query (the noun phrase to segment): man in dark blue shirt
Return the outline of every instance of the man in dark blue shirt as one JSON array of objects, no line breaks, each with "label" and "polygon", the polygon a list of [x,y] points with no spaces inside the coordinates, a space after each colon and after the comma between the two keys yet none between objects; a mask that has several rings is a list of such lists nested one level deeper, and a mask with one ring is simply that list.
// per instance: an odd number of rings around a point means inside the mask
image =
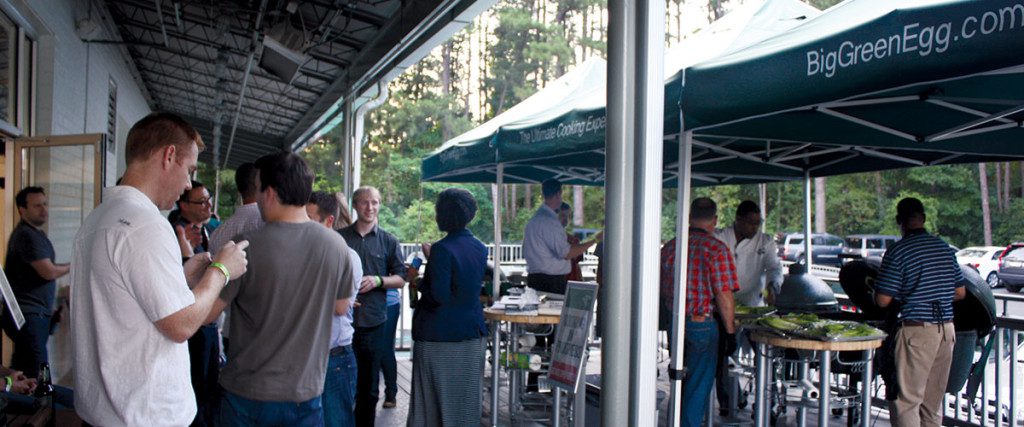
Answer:
[{"label": "man in dark blue shirt", "polygon": [[25,324],[17,331],[9,315],[4,316],[4,328],[15,343],[11,364],[12,369],[23,371],[28,378],[36,378],[40,363],[49,361],[46,345],[51,325],[56,289],[56,279],[69,273],[69,263],[56,264],[54,248],[43,229],[48,219],[48,203],[44,190],[39,187],[26,187],[17,193],[15,200],[21,220],[10,235],[5,264],[5,271],[13,290],[17,301],[25,317]]},{"label": "man in dark blue shirt", "polygon": [[904,198],[898,203],[896,220],[904,237],[886,251],[876,283],[875,300],[880,307],[887,307],[894,301],[900,302],[899,315],[900,325],[894,341],[895,375],[899,390],[896,400],[891,403],[892,418],[895,426],[940,426],[942,421],[942,403],[948,377],[955,337],[952,302],[964,298],[965,290],[961,283],[963,276],[953,251],[943,240],[926,232],[924,226],[926,217],[922,202],[914,198]]},{"label": "man in dark blue shirt", "polygon": [[393,346],[393,335],[389,341],[385,324],[387,317],[387,289],[400,288],[405,285],[405,270],[398,238],[378,227],[378,215],[381,197],[379,191],[373,187],[362,187],[353,192],[352,203],[358,215],[357,221],[339,231],[347,243],[359,256],[362,262],[363,276],[360,280],[354,319],[355,332],[353,338],[353,346],[357,361],[356,424],[360,426],[373,426],[379,393],[379,374],[386,346]]}]

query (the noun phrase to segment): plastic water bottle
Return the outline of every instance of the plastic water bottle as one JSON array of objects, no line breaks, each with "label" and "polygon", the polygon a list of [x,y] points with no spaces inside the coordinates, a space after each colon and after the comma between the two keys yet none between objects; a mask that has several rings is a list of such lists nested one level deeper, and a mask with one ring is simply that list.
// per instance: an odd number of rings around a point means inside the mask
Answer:
[{"label": "plastic water bottle", "polygon": [[500,353],[500,362],[502,366],[511,369],[524,369],[534,371],[539,371],[542,366],[542,360],[540,356],[535,354],[521,353],[508,353],[504,351]]}]

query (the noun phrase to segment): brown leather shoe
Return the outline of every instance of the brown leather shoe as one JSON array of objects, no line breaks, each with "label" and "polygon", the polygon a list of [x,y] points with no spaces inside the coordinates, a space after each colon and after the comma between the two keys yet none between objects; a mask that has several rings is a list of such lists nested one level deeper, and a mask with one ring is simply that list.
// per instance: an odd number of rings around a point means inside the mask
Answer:
[{"label": "brown leather shoe", "polygon": [[395,401],[391,401],[385,400],[382,405],[383,408],[389,409],[394,408],[397,406]]}]

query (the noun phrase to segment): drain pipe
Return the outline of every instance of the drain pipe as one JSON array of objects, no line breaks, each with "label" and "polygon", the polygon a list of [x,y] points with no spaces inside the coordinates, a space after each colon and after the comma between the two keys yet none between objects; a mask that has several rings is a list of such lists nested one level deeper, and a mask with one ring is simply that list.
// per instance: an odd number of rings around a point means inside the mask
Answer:
[{"label": "drain pipe", "polygon": [[352,144],[353,153],[352,160],[352,176],[349,198],[354,190],[360,187],[361,175],[361,155],[364,142],[364,117],[366,113],[381,106],[387,100],[389,95],[387,83],[377,82],[378,94],[376,98],[370,100],[358,108],[354,115],[354,128]]}]

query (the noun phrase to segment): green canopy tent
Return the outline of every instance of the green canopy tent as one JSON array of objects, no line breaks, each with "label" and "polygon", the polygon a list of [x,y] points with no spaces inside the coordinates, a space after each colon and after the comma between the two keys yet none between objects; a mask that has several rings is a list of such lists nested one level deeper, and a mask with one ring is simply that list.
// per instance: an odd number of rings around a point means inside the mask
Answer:
[{"label": "green canopy tent", "polygon": [[[496,172],[500,154],[499,136],[506,131],[507,125],[544,122],[551,118],[563,115],[568,111],[579,109],[590,110],[602,107],[604,103],[606,76],[606,63],[602,58],[594,57],[582,63],[525,100],[481,125],[445,143],[422,162],[422,173],[425,181],[460,182],[496,182]],[[523,171],[511,166],[505,170],[505,182],[533,182],[537,176],[535,171]],[[603,127],[600,132],[603,138]]]},{"label": "green canopy tent", "polygon": [[[503,166],[503,183],[539,182],[553,176],[568,184],[603,185],[604,169],[606,79],[604,61],[591,59],[513,108],[482,125],[446,143],[423,161],[422,176],[425,181],[497,183],[498,164]],[[665,56],[666,75],[674,76],[666,81],[666,131],[678,133],[682,70],[691,65],[749,45],[789,29],[819,14],[817,10],[798,0],[764,0],[745,4],[684,41]],[[735,168],[754,172],[756,181],[758,169],[771,170],[758,165],[743,165],[742,158]],[[666,183],[674,185],[675,170],[670,168],[665,176]],[[666,159],[676,159],[675,150],[666,151]],[[705,184],[716,184],[715,180],[705,179]]]},{"label": "green canopy tent", "polygon": [[[1024,58],[1019,54],[1024,46],[1024,3],[1013,1],[904,0],[900,1],[848,0],[807,23],[757,44],[690,67],[682,74],[681,121],[677,137],[679,200],[689,200],[691,167],[702,155],[713,154],[724,161],[742,158],[772,170],[765,178],[790,177],[801,172],[805,181],[805,233],[810,231],[810,177],[918,166],[1024,159]],[[822,399],[818,423],[827,423],[828,401]],[[768,415],[758,407],[757,425],[764,425]],[[677,236],[687,239],[687,228],[677,223]],[[721,183],[729,183],[729,170],[723,163]],[[680,218],[686,218],[688,206],[680,204]],[[677,283],[676,294],[685,293],[685,283]],[[673,342],[681,342],[683,332],[678,330]],[[862,414],[871,410],[866,402]]]},{"label": "green canopy tent", "polygon": [[[753,159],[768,167],[798,168],[810,176],[822,176],[914,166],[1024,159],[1024,128],[1024,58],[1019,54],[1024,48],[1024,5],[1019,1],[985,1],[913,0],[884,2],[855,0],[836,5],[818,18],[761,43],[685,69],[681,106],[686,130],[693,134],[694,148]],[[790,176],[785,168],[776,172]]]}]

